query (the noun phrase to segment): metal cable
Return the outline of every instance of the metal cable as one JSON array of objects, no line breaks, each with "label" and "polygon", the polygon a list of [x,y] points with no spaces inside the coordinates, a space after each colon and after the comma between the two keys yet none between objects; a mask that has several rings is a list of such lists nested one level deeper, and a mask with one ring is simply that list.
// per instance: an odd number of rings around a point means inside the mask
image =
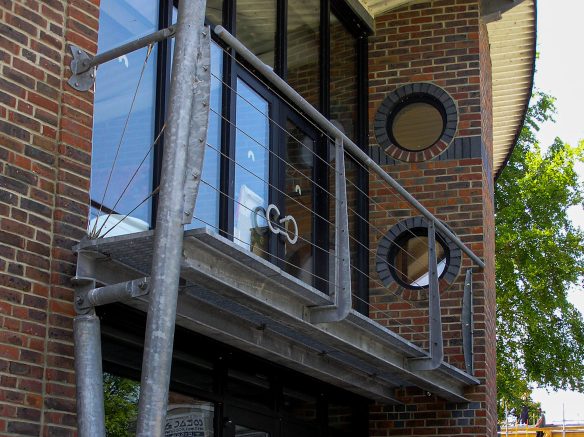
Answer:
[{"label": "metal cable", "polygon": [[[141,84],[148,61],[153,48],[153,44],[149,44],[147,50],[145,59],[143,63],[138,81],[133,95],[128,113],[126,117],[125,121],[119,141],[117,146],[115,155],[110,170],[100,205],[104,204],[105,199],[113,173],[125,135],[129,122],[136,100],[140,85]],[[96,229],[97,221],[92,229],[91,234],[95,233]],[[101,213],[101,205],[100,207],[99,213]]]}]

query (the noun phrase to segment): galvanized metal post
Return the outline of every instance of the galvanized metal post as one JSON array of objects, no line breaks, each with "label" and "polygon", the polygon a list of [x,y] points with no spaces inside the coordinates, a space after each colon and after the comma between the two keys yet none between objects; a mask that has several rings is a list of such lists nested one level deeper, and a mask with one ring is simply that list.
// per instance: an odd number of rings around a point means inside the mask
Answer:
[{"label": "galvanized metal post", "polygon": [[310,319],[311,323],[324,323],[337,322],[345,319],[348,315],[352,306],[350,250],[348,216],[348,206],[346,190],[345,167],[343,139],[338,136],[335,140],[335,196],[336,200],[335,211],[335,274],[332,293],[334,297],[334,304],[309,308]]},{"label": "galvanized metal post", "polygon": [[151,276],[152,288],[147,320],[143,361],[137,432],[137,436],[144,437],[162,437],[166,414],[171,366],[180,270],[183,242],[183,213],[184,199],[183,194],[191,116],[196,83],[197,56],[204,25],[205,0],[180,1],[173,64],[173,80],[171,86],[170,102],[164,141],[165,146],[163,155],[162,170]]},{"label": "galvanized metal post", "polygon": [[432,368],[438,368],[444,358],[443,347],[443,340],[441,318],[441,310],[439,288],[439,278],[437,270],[436,238],[435,235],[435,225],[434,221],[428,221],[428,238],[429,250],[428,254],[429,274],[429,286],[428,290],[429,296],[430,342],[430,351]]},{"label": "galvanized metal post", "polygon": [[85,314],[74,317],[74,337],[75,363],[78,422],[78,432],[80,437],[105,437],[105,420],[103,386],[100,326],[99,318],[94,314]]}]

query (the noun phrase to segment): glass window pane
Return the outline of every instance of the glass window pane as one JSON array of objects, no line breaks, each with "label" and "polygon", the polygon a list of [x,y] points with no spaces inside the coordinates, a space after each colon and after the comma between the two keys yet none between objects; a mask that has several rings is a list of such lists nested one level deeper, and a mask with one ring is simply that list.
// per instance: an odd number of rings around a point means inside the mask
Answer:
[{"label": "glass window pane", "polygon": [[206,13],[206,17],[209,22],[215,25],[219,25],[222,24],[223,8],[223,0],[207,0]]},{"label": "glass window pane", "polygon": [[[286,214],[292,216],[297,224],[299,237],[295,244],[291,244],[286,239],[285,246],[285,259],[284,270],[308,284],[314,284],[313,265],[313,232],[312,228],[313,216],[313,172],[315,140],[306,134],[289,119],[286,126],[287,133],[286,138],[286,162],[291,165],[286,165],[285,208]],[[294,230],[292,225],[289,231],[290,235]]]},{"label": "glass window pane", "polygon": [[272,403],[272,397],[270,389],[270,381],[267,375],[260,373],[254,373],[244,370],[229,369],[228,374],[227,389],[228,395],[248,402],[270,406]]},{"label": "glass window pane", "polygon": [[[152,191],[152,155],[149,151],[154,137],[154,116],[156,48],[153,49],[148,59],[127,126],[124,128],[145,61],[148,48],[143,48],[102,65],[98,68],[95,89],[91,192],[91,199],[104,207],[101,212],[112,210],[114,216],[107,221],[111,224],[118,222],[126,214],[131,214],[132,219],[125,220],[126,233],[148,229],[151,215],[151,199],[142,203]],[[102,0],[100,10],[99,53],[157,30],[158,11],[156,2],[142,2],[138,0]],[[146,155],[145,163],[139,165]]]},{"label": "glass window pane", "polygon": [[236,133],[234,203],[234,241],[238,244],[249,249],[259,256],[267,258],[268,242],[268,230],[265,221],[258,218],[266,211],[269,199],[269,118],[269,105],[267,101],[254,91],[239,78],[237,84],[236,119],[237,132]]},{"label": "glass window pane", "polygon": [[288,2],[287,43],[287,80],[290,85],[315,107],[319,108],[320,87],[320,0],[297,0]]},{"label": "glass window pane", "polygon": [[213,422],[214,414],[214,404],[200,400],[193,397],[170,391],[168,401],[168,406],[165,424],[165,437],[201,436],[210,437],[214,437],[214,426]]},{"label": "glass window pane", "polygon": [[261,59],[264,63],[273,68],[275,64],[276,17],[276,0],[237,0],[236,23],[236,36],[248,49]]},{"label": "glass window pane", "polygon": [[335,15],[331,13],[330,20],[331,45],[330,52],[330,102],[331,120],[350,138],[355,140],[357,117],[357,49],[356,39],[344,26]]}]

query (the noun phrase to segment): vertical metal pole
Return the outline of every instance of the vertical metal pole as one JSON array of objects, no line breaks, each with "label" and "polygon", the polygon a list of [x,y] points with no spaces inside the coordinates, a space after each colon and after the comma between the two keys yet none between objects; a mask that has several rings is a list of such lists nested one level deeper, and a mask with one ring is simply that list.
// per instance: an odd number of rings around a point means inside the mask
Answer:
[{"label": "vertical metal pole", "polygon": [[432,364],[436,369],[440,364],[444,358],[443,349],[443,341],[441,319],[441,311],[439,289],[439,281],[437,269],[436,241],[435,234],[435,226],[434,221],[428,221],[429,265],[429,302],[430,334],[430,353],[432,360]]},{"label": "vertical metal pole", "polygon": [[193,101],[199,45],[204,24],[205,0],[180,1],[173,64],[173,77],[171,88],[167,128],[165,132],[161,179],[151,276],[152,282],[152,292],[148,311],[143,360],[137,431],[139,437],[162,437],[166,414],[171,366],[181,259],[183,243],[183,197],[189,129]]},{"label": "vertical metal pole", "polygon": [[74,330],[76,386],[77,399],[78,431],[80,437],[105,437],[105,420],[103,386],[100,326],[99,318],[94,314],[87,314],[74,317],[73,331]]}]

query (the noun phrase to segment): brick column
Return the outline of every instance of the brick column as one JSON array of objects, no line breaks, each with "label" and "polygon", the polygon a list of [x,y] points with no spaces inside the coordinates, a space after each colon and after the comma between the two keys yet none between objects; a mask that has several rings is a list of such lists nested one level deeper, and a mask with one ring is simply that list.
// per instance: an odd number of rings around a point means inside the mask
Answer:
[{"label": "brick column", "polygon": [[74,314],[70,278],[74,271],[75,259],[70,249],[73,243],[83,236],[87,221],[93,99],[92,93],[76,93],[66,83],[70,58],[66,42],[72,42],[91,52],[97,49],[98,1],[72,0],[18,1],[2,0],[0,4],[0,59],[2,66],[0,83],[0,245],[0,434],[5,435],[75,435],[75,380],[73,370],[72,321]]},{"label": "brick column", "polygon": [[[398,396],[405,406],[374,406],[371,411],[370,432],[371,436],[454,435],[490,436],[495,434],[496,420],[494,259],[491,155],[490,104],[490,65],[486,29],[479,24],[479,0],[434,0],[405,7],[376,18],[376,34],[370,38],[369,119],[374,121],[376,112],[388,94],[406,84],[429,82],[445,90],[455,101],[458,113],[457,129],[450,147],[458,152],[449,154],[448,149],[436,158],[422,162],[400,162],[393,159],[386,159],[374,135],[374,125],[370,126],[370,146],[384,168],[440,219],[447,223],[462,240],[487,263],[483,271],[475,269],[473,278],[475,330],[474,357],[475,375],[482,384],[468,388],[464,394],[471,402],[458,404],[445,402],[433,394],[414,388],[400,389]],[[428,305],[426,292],[406,290],[395,283],[387,285],[372,282],[370,293],[372,306],[371,317],[422,347],[428,349]],[[450,285],[441,280],[441,297],[445,355],[445,361],[464,370],[462,346],[461,317],[464,274],[473,263],[464,255],[459,277]],[[385,232],[404,218],[419,215],[402,199],[398,201],[393,192],[376,178],[370,177],[370,194],[375,203],[371,208],[370,218],[375,227]],[[374,251],[381,237],[378,232],[371,232],[370,246]],[[376,262],[371,259],[371,276],[377,279]]]}]

